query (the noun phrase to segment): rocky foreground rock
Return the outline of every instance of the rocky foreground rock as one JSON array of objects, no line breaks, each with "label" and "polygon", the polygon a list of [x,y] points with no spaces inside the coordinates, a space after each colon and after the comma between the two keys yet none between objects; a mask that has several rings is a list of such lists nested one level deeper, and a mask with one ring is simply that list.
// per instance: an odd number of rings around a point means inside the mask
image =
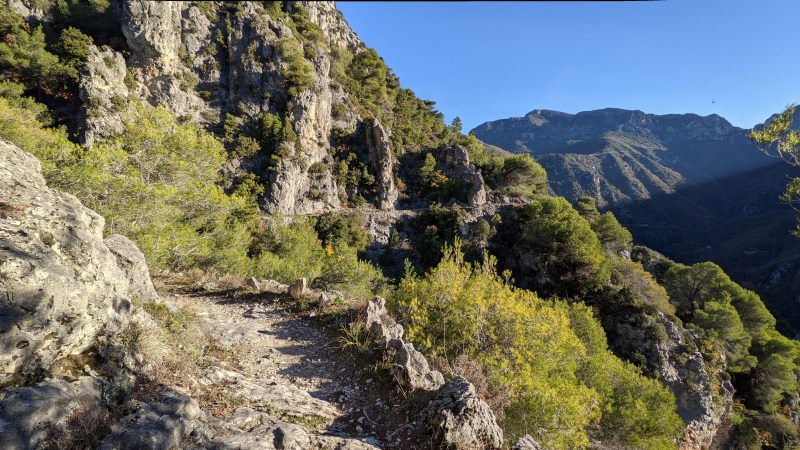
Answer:
[{"label": "rocky foreground rock", "polygon": [[437,441],[447,448],[473,450],[502,448],[503,442],[503,432],[497,424],[495,415],[485,401],[479,398],[473,385],[461,377],[457,377],[446,383],[441,373],[430,369],[427,361],[421,353],[414,349],[413,344],[403,341],[403,328],[392,319],[385,306],[385,298],[376,298],[368,304],[366,324],[371,335],[394,363],[392,372],[397,383],[404,388],[432,392],[432,398],[420,414],[420,420],[427,425]]},{"label": "rocky foreground rock", "polygon": [[[36,158],[5,141],[0,141],[0,292],[0,386],[30,381],[47,375],[50,368],[56,361],[81,353],[124,328],[131,313],[131,293],[128,278],[117,262],[117,257],[103,241],[104,219],[81,204],[74,196],[48,188],[40,171],[40,165]],[[139,257],[124,253],[130,250],[119,246],[120,257],[135,260]]]}]

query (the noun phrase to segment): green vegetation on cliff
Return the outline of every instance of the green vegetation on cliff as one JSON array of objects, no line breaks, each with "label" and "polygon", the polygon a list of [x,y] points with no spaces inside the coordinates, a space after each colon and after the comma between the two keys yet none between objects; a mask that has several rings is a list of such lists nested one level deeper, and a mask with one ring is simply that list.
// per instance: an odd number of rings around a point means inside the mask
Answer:
[{"label": "green vegetation on cliff", "polygon": [[407,327],[408,337],[424,351],[455,362],[462,354],[480,363],[486,373],[489,390],[482,394],[488,397],[506,396],[506,401],[495,407],[504,417],[501,423],[510,441],[535,429],[536,439],[547,448],[575,448],[588,446],[590,429],[599,425],[605,439],[643,448],[673,448],[672,440],[681,432],[681,421],[675,413],[674,397],[658,382],[646,378],[633,366],[618,359],[608,350],[604,332],[589,308],[580,303],[572,304],[539,298],[535,293],[511,286],[496,273],[495,258],[487,255],[482,264],[471,264],[464,261],[458,240],[455,247],[445,246],[442,261],[421,279],[410,271],[400,283],[390,302]]}]

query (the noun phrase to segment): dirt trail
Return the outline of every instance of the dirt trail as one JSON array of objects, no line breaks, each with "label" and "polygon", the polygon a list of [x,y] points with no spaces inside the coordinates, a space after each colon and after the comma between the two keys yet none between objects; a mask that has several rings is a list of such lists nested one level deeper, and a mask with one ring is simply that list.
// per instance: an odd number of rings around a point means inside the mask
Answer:
[{"label": "dirt trail", "polygon": [[206,378],[239,396],[259,405],[258,409],[283,420],[293,421],[321,434],[360,439],[381,448],[426,448],[427,437],[412,434],[406,423],[406,402],[396,391],[386,371],[381,372],[374,369],[376,362],[365,357],[355,349],[342,347],[341,334],[332,326],[323,326],[321,320],[292,313],[285,295],[267,293],[240,297],[224,295],[172,295],[168,301],[195,314],[202,319],[202,328],[223,345],[237,348],[238,359],[231,363],[219,362],[218,369],[212,367]]}]

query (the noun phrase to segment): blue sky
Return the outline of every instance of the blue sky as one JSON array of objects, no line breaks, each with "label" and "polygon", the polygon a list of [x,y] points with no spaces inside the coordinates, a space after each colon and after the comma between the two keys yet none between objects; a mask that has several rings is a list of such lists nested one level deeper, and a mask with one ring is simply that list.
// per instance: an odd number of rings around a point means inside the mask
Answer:
[{"label": "blue sky", "polygon": [[789,103],[800,102],[800,42],[797,31],[800,8],[799,0],[667,0],[646,2],[336,2],[348,22],[368,46],[374,47],[399,77],[404,87],[412,88],[422,98],[433,100],[449,122],[456,116],[462,117],[465,131],[486,121],[521,115],[535,109],[550,109],[572,113],[608,107],[635,109],[657,114],[676,113],[719,114],[735,125],[748,128],[781,111]]}]

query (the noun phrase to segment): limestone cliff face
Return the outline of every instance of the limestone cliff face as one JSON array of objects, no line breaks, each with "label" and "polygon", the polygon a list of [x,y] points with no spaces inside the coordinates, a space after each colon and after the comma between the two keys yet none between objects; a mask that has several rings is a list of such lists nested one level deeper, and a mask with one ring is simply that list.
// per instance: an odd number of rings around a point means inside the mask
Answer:
[{"label": "limestone cliff face", "polygon": [[657,374],[659,379],[676,397],[677,407],[676,411],[687,425],[679,444],[682,449],[708,448],[711,444],[731,410],[733,402],[733,387],[729,381],[719,379],[720,373],[712,373],[698,348],[696,334],[680,325],[676,319],[659,312],[651,320],[638,313],[622,314],[615,317],[605,317],[609,331],[609,342],[616,351],[626,355],[639,354],[645,358],[649,367]]},{"label": "limestone cliff face", "polygon": [[[138,0],[123,0],[117,5],[120,28],[131,54],[126,58],[109,49],[93,49],[81,87],[84,110],[83,143],[88,145],[119,130],[122,107],[129,99],[142,100],[154,105],[162,105],[179,117],[218,131],[228,114],[238,117],[246,132],[257,133],[259,117],[266,113],[286,117],[296,135],[296,141],[284,144],[291,152],[267,169],[263,161],[242,161],[237,165],[260,175],[266,190],[262,205],[266,211],[288,214],[311,213],[340,208],[339,188],[333,175],[330,142],[333,120],[332,105],[345,103],[346,94],[330,75],[333,48],[341,47],[356,53],[365,47],[347,24],[333,2],[286,2],[286,10],[303,7],[309,20],[321,28],[323,37],[320,42],[310,42],[290,27],[287,17],[272,17],[260,2],[227,3],[215,2],[158,2]],[[313,67],[313,84],[292,96],[289,92],[290,82],[284,77],[291,64],[281,51],[281,42],[289,40],[299,47]],[[350,111],[346,125],[354,126],[362,119]]]}]

